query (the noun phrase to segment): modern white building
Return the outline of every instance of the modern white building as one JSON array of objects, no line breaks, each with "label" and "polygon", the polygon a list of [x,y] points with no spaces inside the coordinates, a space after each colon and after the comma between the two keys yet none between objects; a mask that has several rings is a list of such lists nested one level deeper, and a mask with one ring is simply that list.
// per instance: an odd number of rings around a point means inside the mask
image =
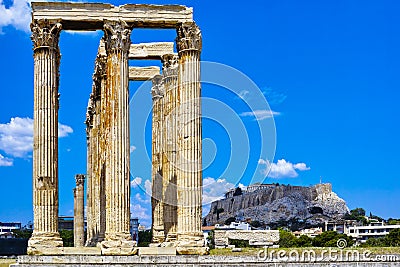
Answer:
[{"label": "modern white building", "polygon": [[355,239],[359,242],[366,242],[367,239],[372,238],[378,238],[386,236],[391,230],[400,228],[400,225],[386,225],[382,222],[373,222],[366,226],[360,226],[356,225],[350,226],[345,228],[345,234],[349,235]]},{"label": "modern white building", "polygon": [[0,238],[13,238],[13,234],[12,231],[15,230],[20,230],[22,226],[20,222],[0,222]]},{"label": "modern white building", "polygon": [[251,227],[248,223],[244,222],[231,222],[231,224],[229,225],[225,225],[215,224],[215,229],[220,229],[227,230],[231,229],[232,230],[251,230]]}]

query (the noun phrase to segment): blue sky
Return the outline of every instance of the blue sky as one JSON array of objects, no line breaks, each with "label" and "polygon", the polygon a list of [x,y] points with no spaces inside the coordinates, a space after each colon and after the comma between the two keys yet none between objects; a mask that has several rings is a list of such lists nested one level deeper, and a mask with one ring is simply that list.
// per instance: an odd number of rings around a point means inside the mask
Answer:
[{"label": "blue sky", "polygon": [[[230,186],[258,181],[310,185],[320,181],[332,183],[334,191],[347,202],[349,208],[362,207],[381,217],[400,217],[400,212],[396,204],[400,199],[399,174],[400,126],[399,122],[400,74],[400,3],[396,1],[332,1],[223,1],[141,1],[141,3],[168,4],[176,3],[193,7],[195,20],[201,28],[203,36],[202,60],[224,64],[204,63],[203,67],[204,159],[204,203],[221,196]],[[32,163],[33,63],[29,27],[30,15],[26,0],[6,1],[0,0],[0,106],[0,180],[2,188],[0,196],[0,221],[27,221],[32,219]],[[73,205],[72,191],[75,173],[86,173],[86,138],[84,121],[97,48],[102,32],[83,34],[63,32],[61,36],[60,123],[59,143],[60,215],[72,215]],[[132,208],[133,216],[138,216],[144,224],[150,225],[149,197],[144,191],[150,184],[149,152],[151,137],[151,100],[149,83],[131,82],[131,136]],[[133,30],[131,42],[174,41],[174,30]],[[130,65],[161,65],[156,61],[132,61]],[[115,6],[129,2],[111,1]],[[265,167],[271,166],[271,172],[267,173]],[[265,104],[264,95],[271,109]]]}]

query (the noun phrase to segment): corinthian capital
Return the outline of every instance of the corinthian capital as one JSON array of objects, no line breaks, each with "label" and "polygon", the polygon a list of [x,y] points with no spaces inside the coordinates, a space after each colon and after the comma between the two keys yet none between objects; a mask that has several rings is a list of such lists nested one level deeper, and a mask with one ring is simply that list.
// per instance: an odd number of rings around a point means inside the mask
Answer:
[{"label": "corinthian capital", "polygon": [[126,22],[122,21],[111,21],[105,20],[104,25],[105,41],[105,45],[107,53],[113,50],[121,50],[124,52],[128,53],[130,46],[131,42],[130,38],[131,30],[128,26]]},{"label": "corinthian capital", "polygon": [[81,174],[77,174],[76,176],[75,174],[76,186],[80,186],[81,184],[83,187],[85,179],[85,175]]},{"label": "corinthian capital", "polygon": [[176,76],[178,72],[178,65],[179,57],[175,54],[166,54],[162,56],[163,67],[162,68],[163,76],[165,77]]},{"label": "corinthian capital", "polygon": [[58,50],[59,37],[62,27],[61,23],[52,23],[47,20],[41,20],[35,20],[31,23],[30,27],[32,32],[31,39],[33,43],[34,50],[41,47],[48,47],[53,48]]},{"label": "corinthian capital", "polygon": [[196,50],[201,51],[202,47],[202,39],[201,32],[198,26],[193,22],[189,23],[181,23],[177,28],[177,36],[176,41],[178,52],[180,52],[186,50]]}]

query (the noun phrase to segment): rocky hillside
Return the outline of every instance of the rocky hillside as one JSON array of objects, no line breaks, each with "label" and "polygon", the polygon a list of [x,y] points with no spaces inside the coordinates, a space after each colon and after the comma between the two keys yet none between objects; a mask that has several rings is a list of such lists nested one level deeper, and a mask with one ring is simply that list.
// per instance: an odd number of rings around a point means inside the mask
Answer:
[{"label": "rocky hillside", "polygon": [[203,220],[205,224],[210,225],[217,223],[224,223],[227,218],[235,217],[239,220],[243,220],[249,218],[254,221],[260,221],[266,224],[277,222],[281,220],[299,219],[311,224],[317,224],[329,219],[335,219],[339,218],[349,211],[345,201],[337,196],[332,190],[332,185],[328,183],[306,187],[300,186],[265,184],[255,184],[242,191],[239,189],[228,191],[225,198],[212,203],[210,211]]}]

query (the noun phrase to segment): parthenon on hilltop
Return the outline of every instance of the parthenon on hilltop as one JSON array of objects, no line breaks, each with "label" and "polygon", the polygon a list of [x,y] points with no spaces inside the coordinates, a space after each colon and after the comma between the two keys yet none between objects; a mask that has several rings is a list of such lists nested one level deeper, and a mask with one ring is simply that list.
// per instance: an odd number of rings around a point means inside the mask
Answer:
[{"label": "parthenon on hilltop", "polygon": [[[103,30],[104,35],[100,41],[94,69],[92,91],[90,95],[86,118],[87,132],[87,237],[83,237],[83,187],[85,176],[76,175],[75,207],[75,246],[101,247],[102,255],[135,255],[138,249],[130,234],[130,144],[129,121],[129,80],[139,81],[152,80],[151,94],[153,102],[152,133],[152,246],[175,248],[177,254],[208,254],[201,229],[202,169],[202,143],[200,65],[200,56],[202,45],[201,31],[193,20],[193,10],[184,6],[174,5],[153,5],[131,4],[115,6],[109,4],[89,3],[32,2],[32,33],[34,64],[34,129],[33,180],[34,232],[28,243],[28,254],[45,254],[49,251],[62,251],[63,243],[58,231],[58,146],[59,72],[60,58],[59,39],[61,30],[73,30],[86,31]],[[176,53],[173,42],[131,44],[131,33],[134,28],[153,28],[176,29]],[[161,60],[162,67],[130,67],[128,60]]]}]

